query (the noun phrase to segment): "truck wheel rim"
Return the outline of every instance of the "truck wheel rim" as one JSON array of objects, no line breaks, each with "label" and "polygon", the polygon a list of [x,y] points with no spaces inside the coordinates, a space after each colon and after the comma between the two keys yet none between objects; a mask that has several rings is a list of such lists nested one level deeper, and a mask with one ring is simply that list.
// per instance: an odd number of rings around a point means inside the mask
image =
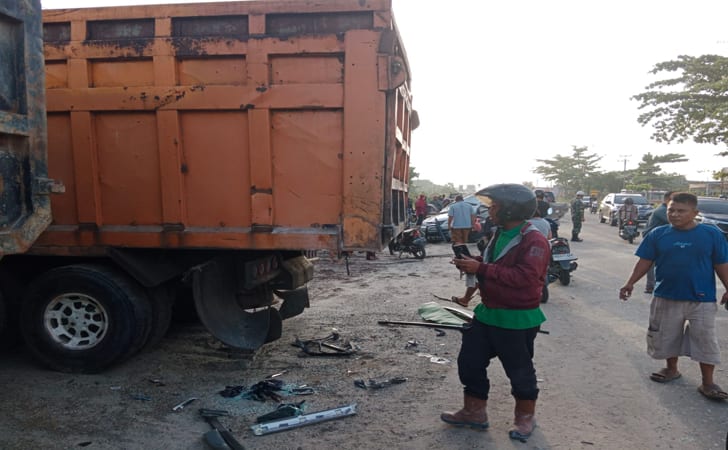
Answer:
[{"label": "truck wheel rim", "polygon": [[102,341],[108,329],[109,324],[107,312],[100,303],[93,298],[83,294],[69,293],[54,298],[45,309],[44,316],[44,326],[52,340],[68,350],[84,350],[94,347]]}]

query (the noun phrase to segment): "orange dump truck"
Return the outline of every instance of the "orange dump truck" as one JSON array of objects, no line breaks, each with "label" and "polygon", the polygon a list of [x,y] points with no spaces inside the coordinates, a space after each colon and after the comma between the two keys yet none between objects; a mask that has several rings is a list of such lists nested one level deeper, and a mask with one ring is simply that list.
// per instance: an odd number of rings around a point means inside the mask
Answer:
[{"label": "orange dump truck", "polygon": [[306,284],[313,278],[313,267],[303,251],[325,249],[330,251],[377,250],[406,225],[410,135],[418,123],[411,106],[409,66],[391,11],[391,0],[332,0],[324,2],[273,0],[43,11],[43,24],[48,142],[48,189],[64,184],[65,193],[51,195],[52,224],[25,250],[0,260],[0,276],[14,282],[4,295],[19,305],[21,334],[35,357],[58,370],[94,372],[127,358],[164,335],[176,297],[189,294],[205,327],[226,345],[251,351],[281,336],[282,320],[299,314],[310,304]]}]

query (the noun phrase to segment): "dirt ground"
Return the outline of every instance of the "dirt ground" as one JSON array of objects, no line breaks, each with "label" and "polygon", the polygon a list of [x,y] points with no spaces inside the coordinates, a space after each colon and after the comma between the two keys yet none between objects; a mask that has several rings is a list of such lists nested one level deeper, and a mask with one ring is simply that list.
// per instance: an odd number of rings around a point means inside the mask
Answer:
[{"label": "dirt ground", "polygon": [[[247,449],[399,449],[454,448],[532,449],[659,448],[690,449],[723,448],[728,414],[727,405],[709,402],[694,391],[700,379],[694,363],[681,366],[684,377],[670,386],[650,382],[645,376],[660,366],[644,354],[644,325],[647,315],[645,298],[625,303],[616,300],[616,291],[634,263],[633,248],[616,241],[616,235],[600,236],[609,227],[593,224],[582,233],[585,241],[577,250],[581,264],[570,286],[551,286],[551,300],[543,307],[549,319],[543,327],[551,333],[537,337],[535,357],[541,392],[537,410],[538,428],[527,444],[508,440],[513,407],[509,385],[497,360],[490,366],[492,389],[488,409],[491,427],[486,433],[451,427],[439,421],[439,412],[462,405],[462,388],[457,377],[458,331],[408,327],[387,327],[376,324],[380,320],[421,321],[416,311],[421,304],[435,300],[433,294],[447,297],[463,292],[463,284],[450,260],[450,248],[444,244],[427,245],[428,257],[422,260],[380,253],[377,261],[367,261],[362,253],[351,256],[348,266],[323,256],[316,264],[316,278],[310,285],[312,308],[285,322],[283,338],[262,348],[254,357],[231,356],[197,323],[176,323],[160,346],[102,374],[75,375],[52,372],[37,366],[22,347],[0,355],[3,413],[0,417],[0,449],[205,449],[203,434],[211,428],[198,416],[198,407],[228,410],[231,416],[219,419]],[[258,437],[250,429],[257,416],[274,410],[277,402],[225,398],[218,393],[228,386],[251,386],[270,375],[286,371],[277,378],[292,386],[306,385],[315,391],[309,396],[284,396],[283,402],[305,401],[306,413],[355,404],[357,415]],[[338,330],[341,345],[348,340],[359,349],[354,355],[341,357],[306,356],[292,344],[295,339],[323,338],[334,330]],[[407,381],[376,390],[356,387],[355,380],[386,380],[401,376]],[[180,411],[172,411],[173,406],[192,396],[198,399]],[[716,380],[728,384],[724,370],[716,371]],[[606,255],[601,240],[617,248]],[[721,331],[721,345],[726,349],[726,331]],[[718,325],[727,324],[724,313]]]}]

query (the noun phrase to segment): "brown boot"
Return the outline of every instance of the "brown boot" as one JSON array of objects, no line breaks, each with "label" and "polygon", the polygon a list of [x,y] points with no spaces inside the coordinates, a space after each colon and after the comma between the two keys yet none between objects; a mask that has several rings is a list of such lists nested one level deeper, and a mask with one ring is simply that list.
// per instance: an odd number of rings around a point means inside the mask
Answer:
[{"label": "brown boot", "polygon": [[464,405],[462,409],[456,412],[445,412],[441,414],[441,420],[447,423],[458,426],[466,426],[474,429],[483,430],[487,429],[489,425],[486,411],[487,401],[482,399],[464,394]]},{"label": "brown boot", "polygon": [[515,429],[509,430],[509,438],[525,442],[531,435],[536,426],[535,415],[535,400],[522,400],[516,399],[516,403],[514,413],[514,421]]}]

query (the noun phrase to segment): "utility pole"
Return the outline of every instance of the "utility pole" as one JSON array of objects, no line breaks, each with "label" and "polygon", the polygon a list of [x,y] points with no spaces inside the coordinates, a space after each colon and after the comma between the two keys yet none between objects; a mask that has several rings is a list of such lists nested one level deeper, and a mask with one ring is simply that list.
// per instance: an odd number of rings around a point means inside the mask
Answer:
[{"label": "utility pole", "polygon": [[626,163],[630,160],[627,158],[631,155],[619,155],[621,159],[617,160],[623,162],[623,172],[626,172]]},{"label": "utility pole", "polygon": [[623,161],[623,188],[626,189],[626,164],[630,155],[620,155],[621,160],[620,158],[618,161]]}]

